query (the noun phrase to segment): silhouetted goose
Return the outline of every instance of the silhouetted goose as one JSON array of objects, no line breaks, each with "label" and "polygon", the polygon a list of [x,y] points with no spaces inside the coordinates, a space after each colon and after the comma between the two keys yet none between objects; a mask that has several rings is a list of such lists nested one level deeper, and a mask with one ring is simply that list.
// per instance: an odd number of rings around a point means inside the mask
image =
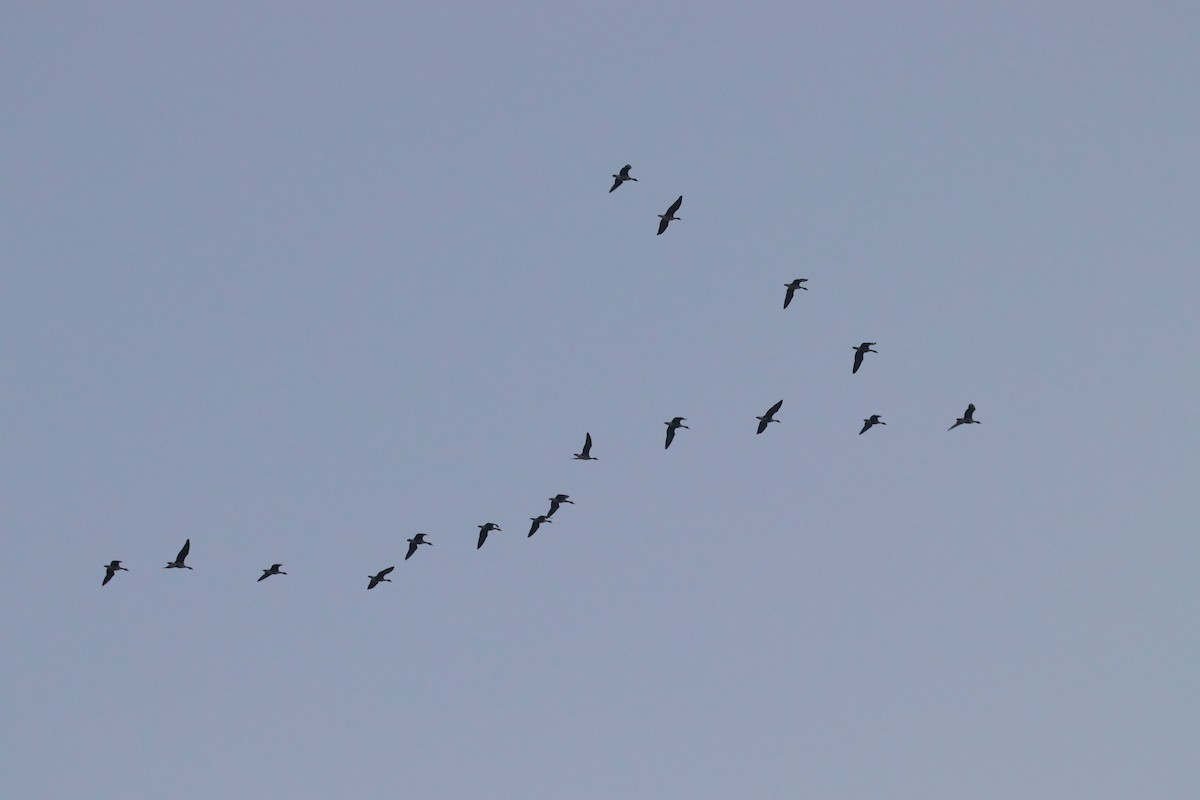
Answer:
[{"label": "silhouetted goose", "polygon": [[880,415],[875,414],[864,420],[864,425],[859,434],[860,435],[864,433],[875,425],[885,425],[887,424],[880,419]]},{"label": "silhouetted goose", "polygon": [[551,505],[546,517],[551,517],[559,508],[561,504],[574,504],[574,502],[569,499],[569,495],[563,494],[560,493],[553,497],[549,498]]},{"label": "silhouetted goose", "polygon": [[263,575],[256,580],[260,582],[273,575],[286,575],[286,572],[281,571],[282,564],[277,563],[272,565],[269,569],[262,569]]},{"label": "silhouetted goose", "polygon": [[409,547],[404,560],[408,560],[418,549],[420,545],[431,545],[433,544],[425,539],[426,533],[418,533],[412,538],[408,539]]},{"label": "silhouetted goose", "polygon": [[800,285],[808,280],[803,278],[798,278],[787,284],[785,284],[787,290],[783,307],[785,310],[789,306],[797,289],[801,289],[807,291],[807,287]]},{"label": "silhouetted goose", "polygon": [[574,454],[574,459],[579,460],[599,460],[596,458],[591,456],[590,453],[592,446],[592,438],[589,431],[585,439],[585,443],[580,453]]},{"label": "silhouetted goose", "polygon": [[107,584],[113,577],[117,571],[129,571],[121,565],[121,561],[117,560],[113,560],[112,562],[105,566],[106,572],[105,576],[102,582],[102,586]]},{"label": "silhouetted goose", "polygon": [[780,421],[773,418],[775,413],[779,411],[784,400],[780,400],[769,409],[765,415],[757,417],[759,424],[756,432],[760,434],[765,431],[770,423]]},{"label": "silhouetted goose", "polygon": [[488,536],[489,532],[494,531],[501,531],[502,529],[494,523],[490,522],[483,525],[477,526],[480,530],[480,533],[477,545],[477,549],[482,547]]},{"label": "silhouetted goose", "polygon": [[864,342],[854,348],[855,355],[852,374],[857,372],[862,364],[865,353],[878,353],[870,347],[877,343],[871,342]]},{"label": "silhouetted goose", "polygon": [[369,581],[368,590],[372,589],[381,582],[391,582],[392,579],[385,577],[395,569],[394,565],[380,571],[375,575],[369,576]]},{"label": "silhouetted goose", "polygon": [[619,172],[619,173],[612,176],[615,180],[613,185],[610,189],[610,193],[620,187],[623,182],[628,181],[637,181],[637,179],[630,176],[629,173],[632,165],[626,164]]},{"label": "silhouetted goose", "polygon": [[665,443],[665,449],[669,448],[675,436],[677,428],[690,428],[681,423],[687,419],[682,417],[676,417],[665,423],[668,427]]},{"label": "silhouetted goose", "polygon": [[660,222],[657,235],[661,235],[667,228],[670,222],[676,220],[682,219],[674,215],[680,207],[682,202],[682,195],[668,208],[666,214],[659,214]]},{"label": "silhouetted goose", "polygon": [[187,556],[190,550],[190,538],[186,540],[184,545],[178,553],[175,560],[169,563],[163,568],[181,568],[192,569],[192,567],[188,566],[184,563]]},{"label": "silhouetted goose", "polygon": [[960,425],[969,424],[981,424],[980,421],[974,419],[973,415],[976,409],[975,405],[973,403],[968,405],[967,409],[962,417],[957,419],[955,423],[947,430],[952,430]]},{"label": "silhouetted goose", "polygon": [[537,517],[530,518],[532,523],[527,538],[532,537],[543,523],[551,523],[552,521],[549,517],[549,515],[541,515]]}]

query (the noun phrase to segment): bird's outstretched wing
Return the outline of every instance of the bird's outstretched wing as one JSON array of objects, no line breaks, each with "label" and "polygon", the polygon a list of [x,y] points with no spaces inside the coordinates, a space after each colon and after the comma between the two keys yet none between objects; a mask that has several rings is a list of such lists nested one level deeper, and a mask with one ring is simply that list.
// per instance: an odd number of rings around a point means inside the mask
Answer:
[{"label": "bird's outstretched wing", "polygon": [[616,177],[612,186],[609,191],[610,193],[614,191],[619,188],[623,181],[620,177]]},{"label": "bird's outstretched wing", "polygon": [[177,563],[183,563],[190,551],[190,538],[188,538],[178,554],[176,560]]},{"label": "bird's outstretched wing", "polygon": [[863,361],[864,355],[863,351],[859,350],[860,351],[856,351],[852,370],[852,374],[858,371]]},{"label": "bird's outstretched wing", "polygon": [[418,547],[418,543],[413,540],[409,540],[409,546],[404,560],[407,560],[417,551]]},{"label": "bird's outstretched wing", "polygon": [[861,435],[867,431],[872,426],[872,422],[869,420],[864,420],[864,424],[858,435]]},{"label": "bird's outstretched wing", "polygon": [[681,206],[682,200],[682,196],[679,196],[675,202],[670,206],[667,212],[667,216],[673,216],[676,211],[678,211]]},{"label": "bird's outstretched wing", "polygon": [[788,284],[787,287],[787,291],[785,297],[784,306],[783,304],[784,309],[788,308],[794,296],[795,292],[795,286]]}]

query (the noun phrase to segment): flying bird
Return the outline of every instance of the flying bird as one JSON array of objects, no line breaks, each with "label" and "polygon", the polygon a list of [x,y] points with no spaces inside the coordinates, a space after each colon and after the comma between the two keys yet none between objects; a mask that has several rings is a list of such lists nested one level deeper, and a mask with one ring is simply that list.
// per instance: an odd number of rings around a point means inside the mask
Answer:
[{"label": "flying bird", "polygon": [[665,423],[668,427],[665,443],[665,448],[669,448],[675,436],[677,428],[690,428],[681,423],[687,419],[682,417],[676,417]]},{"label": "flying bird", "polygon": [[864,342],[854,348],[855,355],[852,373],[857,373],[863,361],[865,353],[878,353],[870,347],[877,343],[869,342]]},{"label": "flying bird", "polygon": [[551,505],[549,511],[545,516],[548,518],[552,516],[559,508],[561,504],[574,504],[574,501],[569,499],[569,495],[560,493],[553,497],[549,498]]},{"label": "flying bird", "polygon": [[756,432],[760,434],[765,431],[770,423],[775,422],[777,423],[781,421],[774,419],[774,414],[778,412],[782,406],[783,400],[780,400],[769,409],[765,415],[757,417],[759,424]]},{"label": "flying bird", "polygon": [[192,569],[192,567],[186,565],[185,560],[190,550],[190,538],[186,540],[184,545],[178,553],[175,560],[169,563],[163,568],[181,568]]},{"label": "flying bird", "polygon": [[682,219],[674,215],[680,207],[682,202],[682,195],[668,208],[666,214],[659,214],[660,222],[657,235],[661,235],[667,228],[670,222],[676,220]]},{"label": "flying bird", "polygon": [[277,563],[272,565],[269,569],[263,569],[262,571],[263,575],[256,580],[260,582],[273,575],[286,575],[286,572],[281,571],[282,564]]},{"label": "flying bird", "polygon": [[102,586],[107,584],[113,577],[117,571],[129,571],[121,565],[121,561],[117,560],[113,560],[112,562],[105,566],[106,572],[105,576],[102,582]]},{"label": "flying bird", "polygon": [[502,529],[494,523],[490,522],[483,525],[477,526],[480,530],[480,533],[477,545],[477,549],[481,548],[492,530],[501,531]]},{"label": "flying bird", "polygon": [[551,523],[552,521],[549,517],[549,515],[541,515],[537,517],[530,518],[532,523],[527,538],[532,537],[543,523]]},{"label": "flying bird", "polygon": [[974,419],[973,415],[976,409],[975,405],[973,403],[968,405],[967,409],[962,417],[957,419],[955,423],[947,430],[952,430],[960,425],[969,424],[981,424],[980,421]]},{"label": "flying bird", "polygon": [[864,425],[859,434],[860,435],[864,433],[875,425],[885,425],[887,424],[880,419],[880,415],[875,414],[864,420]]},{"label": "flying bird", "polygon": [[385,577],[395,569],[394,565],[380,571],[375,575],[369,576],[369,581],[368,590],[372,589],[381,582],[391,582],[392,579]]},{"label": "flying bird", "polygon": [[591,456],[590,453],[592,446],[592,438],[590,432],[586,433],[585,443],[580,453],[574,454],[574,460],[599,460],[596,458]]},{"label": "flying bird", "polygon": [[637,179],[630,176],[629,173],[632,165],[626,164],[619,172],[619,173],[612,176],[615,180],[613,186],[609,189],[610,193],[614,191],[621,186],[624,181],[637,181]]},{"label": "flying bird", "polygon": [[417,551],[419,546],[423,544],[432,546],[432,542],[425,540],[426,533],[418,533],[412,538],[407,540],[409,544],[409,547],[404,560],[407,560]]},{"label": "flying bird", "polygon": [[802,283],[807,282],[808,279],[798,278],[785,285],[787,291],[785,297],[783,308],[786,309],[790,304],[794,296],[797,289],[808,291],[808,288],[801,285]]}]

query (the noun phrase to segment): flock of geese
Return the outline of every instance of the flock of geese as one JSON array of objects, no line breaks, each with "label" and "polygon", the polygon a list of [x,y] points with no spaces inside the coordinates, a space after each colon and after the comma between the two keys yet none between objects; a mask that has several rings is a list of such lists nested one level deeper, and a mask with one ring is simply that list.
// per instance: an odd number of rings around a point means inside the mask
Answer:
[{"label": "flock of geese", "polygon": [[[530,518],[531,524],[527,536],[532,537],[543,524],[552,523],[551,518],[563,504],[574,504],[567,494],[560,493],[550,498],[550,509],[544,514]],[[671,222],[682,220],[676,214],[682,204],[682,194],[668,208],[666,213],[657,215],[660,220],[656,236],[663,234]],[[757,435],[765,432],[771,423],[781,422],[775,417],[784,403],[780,400],[771,406],[762,416],[758,416]],[[875,342],[863,342],[854,347],[852,374],[858,373],[867,353],[879,353],[873,349]],[[784,309],[788,308],[798,290],[808,291],[807,278],[796,278],[785,285]],[[664,423],[667,427],[664,447],[669,449],[679,428],[687,429],[686,418],[677,416]],[[190,550],[190,537],[185,542],[174,559],[165,565],[165,569],[193,569],[185,563]],[[608,193],[618,190],[625,182],[639,180],[629,175],[632,165],[626,164],[613,176],[614,182]],[[433,546],[424,533],[418,533],[407,541],[409,546],[404,560],[410,559],[422,545]],[[382,582],[392,582],[388,576],[395,568],[394,564],[369,576],[367,590],[373,589]],[[594,461],[599,459],[591,455],[593,441],[591,433],[587,431],[582,449],[572,457],[576,460]],[[972,402],[948,430],[952,430],[962,425],[979,424],[979,420],[974,419],[975,406]],[[478,526],[477,550],[482,547],[492,531],[503,531],[495,522],[488,522]],[[106,564],[102,586],[108,584],[119,571],[129,571],[119,559]],[[280,562],[263,569],[257,581],[261,582],[274,575],[286,575]],[[873,414],[864,420],[860,435],[877,425],[886,425],[879,414]]]}]

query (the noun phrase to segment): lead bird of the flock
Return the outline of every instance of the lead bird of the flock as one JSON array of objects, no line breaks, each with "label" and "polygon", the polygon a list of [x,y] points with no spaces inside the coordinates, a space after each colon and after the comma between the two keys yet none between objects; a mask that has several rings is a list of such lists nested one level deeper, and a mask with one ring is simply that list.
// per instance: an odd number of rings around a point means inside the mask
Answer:
[{"label": "lead bird of the flock", "polygon": [[538,530],[543,523],[552,523],[552,521],[549,517],[549,515],[539,515],[538,517],[530,518],[532,523],[527,538],[532,537]]},{"label": "lead bird of the flock", "polygon": [[674,417],[673,419],[665,423],[668,427],[665,443],[665,449],[669,448],[675,436],[677,429],[682,428],[688,429],[690,427],[682,424],[687,419],[682,417]]},{"label": "lead bird of the flock", "polygon": [[854,348],[855,355],[852,374],[857,372],[862,364],[865,353],[878,353],[870,347],[877,343],[871,342],[864,342]]},{"label": "lead bird of the flock", "polygon": [[808,280],[804,278],[798,278],[785,285],[787,291],[785,297],[783,308],[787,309],[791,302],[795,294],[798,289],[808,291],[807,287],[800,285]]},{"label": "lead bird of the flock", "polygon": [[576,460],[598,460],[598,458],[592,457],[590,453],[593,444],[590,432],[587,432],[585,439],[585,443],[580,453],[574,454],[573,458]]},{"label": "lead bird of the flock", "polygon": [[765,431],[770,423],[775,422],[777,423],[782,421],[774,419],[774,414],[778,412],[782,406],[783,400],[781,399],[768,410],[765,415],[757,417],[759,421],[757,432],[758,435]]},{"label": "lead bird of the flock", "polygon": [[637,179],[629,175],[631,165],[627,164],[617,174],[611,175],[615,180],[613,185],[609,191],[611,193],[621,186],[624,181],[637,181]]},{"label": "lead bird of the flock", "polygon": [[499,531],[503,530],[499,526],[491,522],[485,523],[487,524],[477,526],[480,530],[479,538],[477,545],[477,549],[481,548],[486,540],[490,532],[494,530]]},{"label": "lead bird of the flock", "polygon": [[260,582],[273,575],[286,575],[287,573],[281,570],[282,564],[278,563],[272,565],[269,569],[262,569],[263,574],[256,580]]},{"label": "lead bird of the flock", "polygon": [[665,214],[659,214],[660,222],[657,235],[661,235],[667,228],[671,221],[682,220],[674,214],[679,210],[682,202],[682,196],[679,196],[675,202],[670,206]]},{"label": "lead bird of the flock", "polygon": [[181,568],[192,569],[192,567],[186,565],[185,560],[190,550],[190,538],[188,538],[184,545],[178,553],[174,561],[167,564],[164,568]]},{"label": "lead bird of the flock", "polygon": [[391,582],[392,579],[385,577],[395,569],[395,566],[393,565],[378,572],[376,575],[368,576],[369,580],[368,590],[372,589],[381,582]]},{"label": "lead bird of the flock", "polygon": [[112,562],[105,566],[106,572],[105,576],[102,582],[102,586],[107,584],[113,577],[117,571],[128,571],[128,569],[121,566],[121,561],[117,560],[113,560]]},{"label": "lead bird of the flock", "polygon": [[407,540],[409,546],[405,558],[407,560],[417,551],[420,545],[432,545],[432,542],[427,541],[425,538],[426,534],[418,532],[414,537]]},{"label": "lead bird of the flock", "polygon": [[886,425],[886,423],[880,419],[880,415],[875,414],[864,420],[864,425],[859,434],[860,436],[875,425]]},{"label": "lead bird of the flock", "polygon": [[980,421],[974,419],[973,415],[976,409],[975,405],[971,402],[968,406],[963,416],[957,419],[955,423],[947,430],[952,430],[960,425],[969,424],[981,424]]},{"label": "lead bird of the flock", "polygon": [[574,504],[574,501],[569,499],[569,495],[560,493],[549,499],[551,504],[549,511],[545,516],[548,518],[554,515],[554,514],[559,508],[561,504]]}]

